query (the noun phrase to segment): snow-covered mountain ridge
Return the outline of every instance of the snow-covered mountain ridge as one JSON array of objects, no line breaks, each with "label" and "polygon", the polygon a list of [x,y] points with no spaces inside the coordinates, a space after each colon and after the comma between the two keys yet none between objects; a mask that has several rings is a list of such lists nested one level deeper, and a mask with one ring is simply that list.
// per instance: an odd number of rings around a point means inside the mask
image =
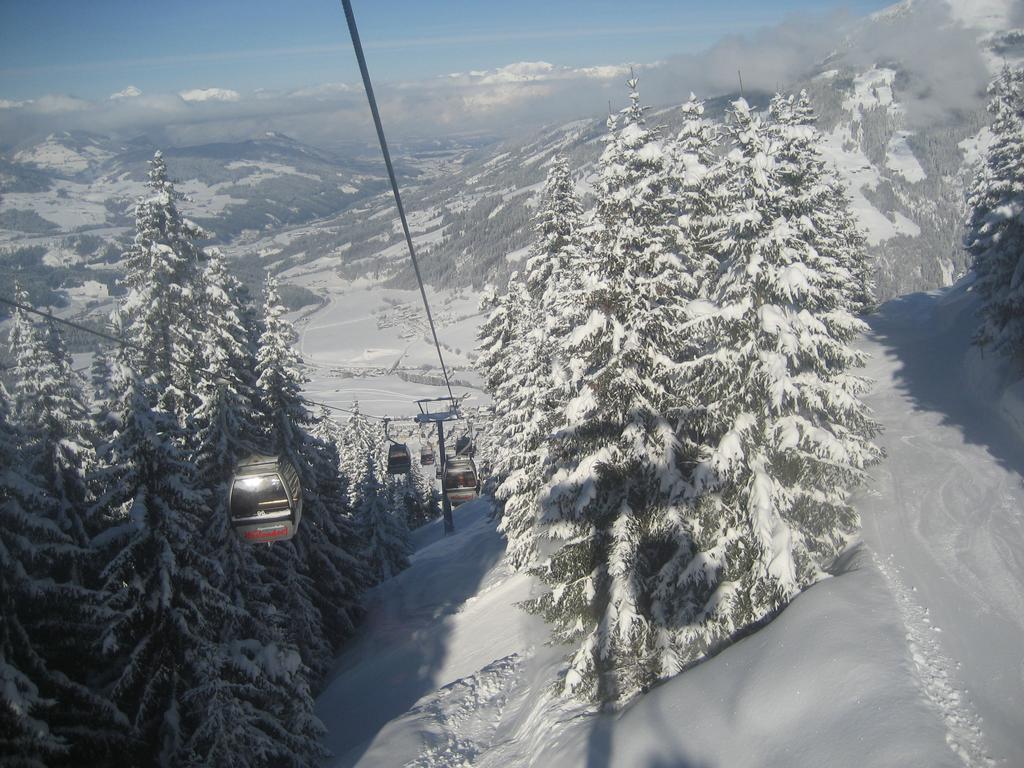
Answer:
[{"label": "snow-covered mountain ridge", "polygon": [[[831,56],[784,89],[808,88],[819,114],[819,126],[826,136],[825,155],[844,178],[871,246],[880,298],[951,284],[970,267],[961,246],[965,187],[989,138],[983,90],[993,66],[1024,51],[1020,3],[1009,0],[910,0],[859,22]],[[343,152],[323,152],[278,135],[267,135],[251,141],[167,150],[169,168],[190,200],[182,204],[188,215],[213,231],[245,273],[290,269],[338,271],[344,279],[372,278],[412,286],[392,201],[383,193],[383,170],[373,147],[351,147]],[[604,129],[604,117],[591,117],[537,131],[523,138],[503,142],[455,140],[437,148],[427,144],[398,153],[402,183],[426,279],[433,285],[503,283],[531,242],[533,205],[549,162],[556,153],[567,154],[581,193],[589,191]],[[154,148],[146,141],[120,142],[85,134],[60,134],[6,152],[0,160],[0,244],[9,255],[31,246],[43,248],[40,270],[82,261],[85,268],[54,277],[71,285],[84,283],[91,269],[111,287],[117,259],[78,257],[74,240],[94,236],[109,244],[126,234],[132,202],[141,189],[142,167]],[[680,119],[678,106],[669,104],[649,113],[649,120],[671,135]],[[708,116],[721,117],[734,94],[708,100]],[[766,107],[767,94],[746,94],[757,106]],[[686,83],[679,83],[679,101],[687,95]]]}]

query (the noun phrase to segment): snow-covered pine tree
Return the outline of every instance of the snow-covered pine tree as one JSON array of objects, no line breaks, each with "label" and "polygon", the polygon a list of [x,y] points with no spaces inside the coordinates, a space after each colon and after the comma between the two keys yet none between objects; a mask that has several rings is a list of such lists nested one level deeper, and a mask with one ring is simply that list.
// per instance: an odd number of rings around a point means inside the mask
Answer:
[{"label": "snow-covered pine tree", "polygon": [[295,538],[289,542],[279,542],[258,555],[268,569],[274,601],[288,614],[288,638],[298,646],[305,664],[319,677],[327,669],[335,649],[352,630],[358,611],[358,596],[368,580],[361,555],[356,551],[353,524],[343,500],[344,484],[338,472],[339,458],[333,447],[313,438],[305,429],[314,422],[300,388],[305,379],[300,367],[301,360],[293,348],[294,332],[278,295],[276,278],[267,275],[262,332],[257,358],[257,391],[267,445],[277,454],[286,457],[296,467],[304,495],[303,518]]},{"label": "snow-covered pine tree", "polygon": [[[533,319],[528,316],[529,298],[519,272],[512,272],[506,293],[499,295],[485,295],[481,302],[481,308],[489,307],[488,316],[478,333],[479,344],[476,365],[484,379],[485,387],[492,396],[493,418],[487,427],[491,432],[489,439],[495,450],[492,460],[494,474],[500,483],[519,466],[520,458],[514,447],[507,442],[510,435],[515,435],[521,427],[519,421],[523,414],[516,414],[511,400],[516,386],[515,380],[521,368],[527,330]],[[498,494],[498,504],[504,504],[504,496]]]},{"label": "snow-covered pine tree", "polygon": [[[90,596],[81,586],[53,578],[64,569],[62,563],[79,559],[80,551],[73,539],[54,522],[53,502],[23,456],[26,436],[11,419],[9,395],[0,384],[0,761],[21,766],[114,765],[123,748],[125,719],[108,700],[89,689],[83,676],[90,666],[82,662],[90,636],[82,634],[81,605],[91,605]],[[65,652],[69,633],[83,646],[69,667]]]},{"label": "snow-covered pine tree", "polygon": [[[38,564],[58,558],[62,551],[74,551],[73,541],[46,515],[39,513],[49,505],[43,489],[24,469],[23,453],[25,436],[11,420],[8,394],[0,383],[0,609],[0,753],[17,758],[26,766],[44,768],[68,752],[68,743],[55,733],[49,722],[49,711],[56,702],[47,696],[45,683],[50,682],[51,674],[44,660],[35,648],[19,614],[48,591],[46,581],[38,577]],[[19,345],[30,344],[16,318],[12,340]]]},{"label": "snow-covered pine tree", "polygon": [[411,553],[409,534],[404,518],[391,509],[387,490],[378,477],[375,459],[370,453],[366,459],[366,469],[359,483],[360,504],[356,511],[356,519],[359,532],[364,544],[364,555],[373,584],[388,579],[408,567],[408,558]]},{"label": "snow-covered pine tree", "polygon": [[[81,386],[59,332],[53,322],[34,323],[18,311],[11,352],[15,359],[15,388],[18,405],[18,419],[31,438],[24,448],[24,453],[53,503],[54,522],[80,547],[85,547],[91,532],[84,517],[92,502],[88,478],[96,462],[92,439],[92,427]],[[71,578],[81,581],[79,568],[69,560],[60,574],[54,574],[58,579]]]},{"label": "snow-covered pine tree", "polygon": [[321,404],[317,417],[309,431],[312,436],[325,443],[333,443],[337,448],[343,440],[343,429],[334,419],[329,408],[325,405]]},{"label": "snow-covered pine tree", "polygon": [[682,261],[684,282],[679,286],[683,297],[706,296],[712,290],[718,267],[717,248],[724,225],[722,218],[727,187],[727,166],[719,153],[720,139],[718,127],[704,118],[704,103],[691,93],[687,103],[682,106],[683,120],[680,130],[666,148],[667,193],[671,213],[676,216],[676,250]]},{"label": "snow-covered pine tree", "polygon": [[329,755],[319,740],[325,730],[312,711],[313,703],[300,657],[295,649],[283,649],[251,640],[237,640],[223,646],[218,660],[218,677],[190,691],[187,698],[190,704],[204,708],[207,714],[190,735],[182,765],[201,765],[225,768],[316,768]]},{"label": "snow-covered pine tree", "polygon": [[786,97],[778,94],[772,99],[769,110],[772,119],[767,128],[778,148],[778,177],[786,192],[781,201],[780,213],[799,231],[801,238],[816,252],[817,257],[833,263],[833,279],[839,281],[839,292],[834,285],[827,289],[836,302],[856,314],[869,313],[874,304],[870,262],[864,236],[860,231],[851,209],[851,203],[837,174],[827,167],[819,151],[821,136],[815,125],[817,118],[807,92],[802,90],[799,95]]},{"label": "snow-covered pine tree", "polygon": [[101,590],[110,615],[100,646],[108,664],[108,692],[115,703],[130,716],[134,748],[126,761],[154,765],[175,765],[187,762],[187,740],[206,715],[203,705],[189,695],[198,686],[215,684],[218,678],[219,630],[234,607],[216,587],[217,568],[205,553],[199,530],[200,519],[206,514],[205,499],[196,487],[192,468],[177,445],[178,420],[158,404],[160,392],[169,385],[166,373],[157,372],[145,381],[121,357],[114,374],[116,431],[102,448],[99,477],[105,490],[97,505],[110,526],[93,541],[105,556]]},{"label": "snow-covered pine tree", "polygon": [[[123,349],[119,347],[99,350],[94,354],[90,370],[91,383],[90,401],[93,430],[97,442],[116,427],[116,419],[112,414],[114,395],[112,387],[115,360],[125,359]],[[115,337],[124,337],[126,318],[120,306],[116,304],[108,318],[107,333]]]},{"label": "snow-covered pine tree", "polygon": [[306,438],[305,426],[313,424],[313,418],[307,409],[300,386],[307,381],[301,369],[301,359],[294,349],[295,333],[291,325],[284,317],[287,311],[280,301],[276,278],[268,273],[265,285],[263,327],[257,355],[257,389],[264,436],[271,447],[298,467],[301,463],[303,446]]},{"label": "snow-covered pine tree", "polygon": [[742,98],[733,104],[730,131],[736,146],[728,157],[733,185],[728,234],[723,241],[721,276],[711,302],[694,301],[688,310],[712,345],[686,366],[707,407],[703,449],[690,478],[692,488],[676,552],[659,573],[653,609],[662,624],[674,629],[671,645],[662,649],[661,674],[668,675],[712,651],[747,627],[780,609],[794,594],[823,575],[823,569],[844,546],[858,519],[848,502],[849,489],[863,479],[864,468],[880,456],[869,440],[878,431],[859,398],[867,384],[851,372],[864,357],[848,345],[864,326],[846,311],[835,287],[845,271],[834,259],[816,254],[801,229],[783,215],[787,190],[780,176],[779,146],[760,119]]},{"label": "snow-covered pine tree", "polygon": [[441,516],[440,499],[432,474],[435,467],[427,467],[431,472],[431,477],[427,478],[422,470],[415,464],[410,472],[394,481],[394,492],[399,501],[408,529],[413,530]]},{"label": "snow-covered pine tree", "polygon": [[[268,449],[284,456],[295,465],[300,474],[304,498],[304,511],[300,531],[307,523],[308,508],[305,499],[309,483],[308,468],[304,466],[302,451],[306,438],[303,428],[311,419],[301,394],[301,385],[305,380],[300,368],[300,360],[293,348],[294,331],[283,316],[286,312],[279,299],[276,279],[269,273],[265,283],[261,331],[257,355],[257,394],[263,440]],[[312,597],[315,586],[296,548],[295,539],[256,550],[256,557],[267,570],[272,600],[285,613],[287,638],[298,647],[303,662],[316,675],[325,670],[331,656],[331,645],[324,633],[324,620]]]},{"label": "snow-covered pine tree", "polygon": [[976,277],[975,288],[982,298],[981,323],[975,335],[975,343],[1008,356],[1019,365],[1024,364],[1024,68],[1005,67],[989,87],[993,139],[969,196],[970,213],[965,238],[965,246],[974,259],[973,267]]},{"label": "snow-covered pine tree", "polygon": [[561,367],[556,353],[557,343],[573,325],[573,316],[580,315],[580,245],[578,235],[582,213],[566,158],[553,158],[535,224],[536,237],[522,276],[523,290],[516,284],[510,284],[509,301],[518,303],[519,317],[502,352],[510,358],[505,364],[506,376],[493,392],[502,409],[494,444],[501,446],[498,470],[503,479],[495,494],[505,505],[499,527],[508,539],[507,556],[514,567],[525,567],[534,557],[538,489],[543,485],[547,436],[555,429],[560,405],[566,400],[568,375]]},{"label": "snow-covered pine tree", "polygon": [[351,508],[346,502],[347,480],[339,471],[340,461],[336,445],[332,442],[324,442],[308,435],[303,452],[309,470],[303,521],[296,539],[296,549],[311,577],[312,599],[322,618],[326,637],[333,652],[351,635],[362,610],[359,600],[361,594],[369,585],[372,577],[368,569],[367,560],[362,550],[356,523]]},{"label": "snow-covered pine tree", "polygon": [[127,318],[126,331],[131,341],[145,352],[135,352],[132,357],[133,365],[144,378],[158,371],[170,373],[172,387],[161,397],[167,397],[182,425],[195,405],[194,380],[203,313],[192,311],[201,298],[199,288],[201,267],[206,255],[196,242],[207,234],[180,214],[176,203],[183,198],[173,187],[161,152],[157,151],[150,163],[147,195],[140,199],[135,208],[136,232],[132,245],[124,255],[126,262],[123,282],[128,292],[123,307]]},{"label": "snow-covered pine tree", "polygon": [[569,335],[565,355],[575,376],[575,393],[560,419],[564,425],[552,442],[550,452],[556,471],[542,492],[539,529],[551,558],[536,571],[552,590],[529,605],[554,624],[553,639],[575,645],[564,682],[565,692],[604,701],[628,698],[651,680],[655,634],[651,626],[649,583],[655,567],[647,541],[662,517],[672,514],[672,494],[679,481],[676,465],[677,442],[665,413],[673,350],[680,322],[678,286],[683,278],[674,250],[675,234],[666,222],[664,153],[655,136],[646,128],[634,78],[629,79],[631,105],[624,111],[621,129],[610,117],[610,136],[600,162],[591,288],[586,305],[590,317]]},{"label": "snow-covered pine tree", "polygon": [[[260,430],[255,409],[255,354],[249,342],[246,294],[241,284],[227,273],[223,259],[214,252],[205,274],[207,320],[200,353],[203,372],[198,388],[200,406],[191,419],[196,429],[196,465],[212,511],[204,532],[221,571],[218,586],[234,607],[221,626],[216,679],[191,691],[188,701],[206,707],[209,714],[190,736],[187,746],[190,763],[216,765],[313,766],[325,755],[318,740],[323,728],[312,714],[309,680],[312,673],[302,662],[298,649],[286,639],[290,615],[276,603],[283,595],[275,583],[275,574],[264,562],[278,559],[257,557],[253,547],[240,541],[231,528],[227,508],[228,486],[236,461],[260,449],[266,438]],[[311,579],[303,578],[300,583],[309,591],[316,589]],[[295,550],[289,547],[280,559],[295,558]]]},{"label": "snow-covered pine tree", "polygon": [[341,470],[348,481],[348,502],[351,509],[358,509],[360,502],[360,489],[361,479],[365,476],[368,458],[372,456],[378,467],[384,456],[384,433],[379,424],[373,422],[360,411],[358,402],[353,402],[350,415],[341,431],[341,438],[338,444]]},{"label": "snow-covered pine tree", "polygon": [[91,411],[94,421],[97,425],[102,424],[106,415],[105,407],[111,397],[110,384],[112,373],[109,353],[105,348],[94,352],[90,367],[90,375],[89,379],[90,387],[89,396]]},{"label": "snow-covered pine tree", "polygon": [[[35,394],[33,387],[36,383],[34,372],[41,362],[37,357],[43,350],[39,332],[30,313],[17,306],[13,312],[10,331],[8,337],[8,351],[13,361],[12,374],[16,387],[13,396],[11,417],[20,421],[23,430],[28,429],[30,433],[34,430],[31,420]],[[30,306],[29,294],[16,282],[14,288],[16,302],[24,306]]]},{"label": "snow-covered pine tree", "polygon": [[[248,323],[248,291],[242,283],[228,272],[226,263],[219,251],[213,250],[200,283],[203,295],[200,305],[203,315],[196,359],[199,369],[193,373],[195,392],[200,404],[192,417],[195,427],[211,429],[216,424],[215,432],[199,440],[196,452],[196,464],[202,469],[208,469],[222,481],[229,476],[235,462],[245,454],[253,452],[262,437],[256,413],[256,356]],[[219,412],[210,404],[220,399],[224,412]]]},{"label": "snow-covered pine tree", "polygon": [[263,438],[257,418],[255,398],[255,356],[244,321],[247,295],[241,283],[227,272],[226,264],[218,252],[213,252],[203,277],[204,300],[199,304],[205,314],[198,358],[199,366],[196,389],[199,405],[189,418],[192,453],[198,484],[206,496],[210,514],[201,526],[211,555],[219,565],[220,574],[217,584],[236,609],[221,628],[221,639],[225,642],[253,638],[268,644],[282,644],[283,616],[273,602],[269,585],[270,577],[255,556],[251,546],[240,541],[231,527],[227,506],[231,479],[236,463],[259,449]]},{"label": "snow-covered pine tree", "polygon": [[109,703],[70,682],[87,680],[96,667],[92,647],[102,630],[103,612],[98,594],[90,588],[98,563],[89,545],[90,537],[99,530],[89,514],[93,501],[90,477],[96,463],[91,424],[79,383],[57,328],[53,322],[34,323],[23,315],[13,336],[16,377],[14,382],[20,397],[21,448],[19,462],[40,486],[47,503],[38,505],[32,512],[48,517],[68,539],[57,555],[36,564],[50,584],[44,598],[34,602],[22,612],[31,611],[35,651],[44,659],[50,675],[62,675],[67,684],[51,711],[54,726],[67,733],[71,730],[69,761],[87,756],[100,761],[116,724],[111,713],[115,711]]}]

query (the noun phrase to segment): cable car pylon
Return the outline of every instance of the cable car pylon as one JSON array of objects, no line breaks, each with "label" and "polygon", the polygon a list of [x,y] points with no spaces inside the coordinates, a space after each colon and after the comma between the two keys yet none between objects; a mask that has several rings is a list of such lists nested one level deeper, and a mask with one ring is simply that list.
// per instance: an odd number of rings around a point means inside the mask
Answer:
[{"label": "cable car pylon", "polygon": [[[453,397],[440,397],[423,399],[415,401],[421,413],[415,417],[417,423],[423,425],[432,423],[436,425],[438,444],[438,451],[440,462],[439,469],[442,479],[442,490],[444,491],[444,480],[448,463],[445,446],[444,422],[460,419],[458,400]],[[452,505],[447,492],[443,492],[442,497],[442,507],[445,536],[454,533],[454,524],[452,512]]]}]

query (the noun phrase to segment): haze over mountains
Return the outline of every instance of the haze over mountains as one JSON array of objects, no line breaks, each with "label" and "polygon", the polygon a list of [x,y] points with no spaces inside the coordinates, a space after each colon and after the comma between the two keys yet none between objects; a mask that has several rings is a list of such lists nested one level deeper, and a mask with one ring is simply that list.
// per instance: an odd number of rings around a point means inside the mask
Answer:
[{"label": "haze over mountains", "polygon": [[[708,100],[709,117],[718,118],[739,89],[711,91],[726,59],[740,66],[747,98],[763,108],[772,89],[765,76],[788,77],[775,83],[782,91],[809,90],[819,114],[819,126],[828,137],[827,160],[836,165],[848,186],[872,250],[880,299],[950,284],[969,267],[960,245],[965,184],[988,139],[983,87],[1004,60],[1016,60],[1024,53],[1023,4],[1009,0],[910,0],[845,27],[841,37],[807,33],[790,61],[778,58],[801,25],[795,21],[748,39],[723,41],[703,54],[701,74],[696,74],[697,57],[682,57],[639,69],[641,96],[658,105],[648,120],[671,134],[691,88]],[[242,274],[306,266],[338,271],[342,276],[410,283],[396,221],[375,147],[361,141],[335,142],[330,150],[319,149],[279,133],[265,132],[248,140],[161,147],[187,201],[183,207],[237,262]],[[399,142],[399,171],[428,281],[434,285],[504,283],[531,238],[530,213],[550,159],[558,152],[568,155],[581,192],[588,193],[604,130],[601,97],[610,94],[612,109],[626,100],[619,67],[591,75],[593,103],[573,121],[539,129],[504,126],[505,140],[489,135]],[[132,205],[142,190],[145,163],[158,146],[145,135],[127,140],[80,130],[48,132],[1,148],[0,157],[0,243],[3,273],[17,271],[33,288],[35,300],[59,303],[59,292],[95,281],[115,290],[120,244],[130,231]],[[557,100],[564,74],[543,62],[504,68],[501,96],[511,102],[527,87]],[[190,101],[234,103],[214,95]]]}]

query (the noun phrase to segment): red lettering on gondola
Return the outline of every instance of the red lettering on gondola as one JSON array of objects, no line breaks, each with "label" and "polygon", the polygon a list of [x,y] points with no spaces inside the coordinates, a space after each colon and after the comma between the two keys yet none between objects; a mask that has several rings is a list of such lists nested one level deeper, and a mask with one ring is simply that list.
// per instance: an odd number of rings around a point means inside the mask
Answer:
[{"label": "red lettering on gondola", "polygon": [[268,528],[249,530],[243,533],[244,538],[248,540],[263,541],[276,539],[287,535],[288,531],[288,527],[283,525],[272,528]]}]

